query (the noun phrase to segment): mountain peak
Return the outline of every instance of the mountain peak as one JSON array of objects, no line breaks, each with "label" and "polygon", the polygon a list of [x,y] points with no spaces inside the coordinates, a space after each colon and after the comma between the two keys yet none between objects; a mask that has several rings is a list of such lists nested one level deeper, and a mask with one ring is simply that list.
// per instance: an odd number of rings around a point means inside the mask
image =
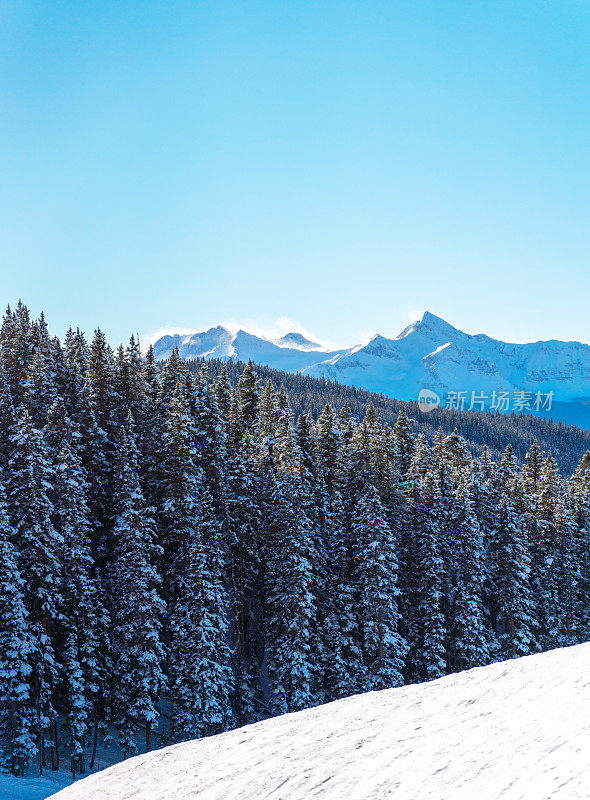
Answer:
[{"label": "mountain peak", "polygon": [[321,345],[308,339],[302,333],[293,331],[284,335],[277,343],[282,346],[292,346],[301,349],[310,349],[319,350],[321,349]]},{"label": "mountain peak", "polygon": [[227,328],[221,325],[216,325],[218,326],[212,327],[206,331],[207,335],[219,334],[217,335],[227,336],[227,338],[231,338],[232,334]]},{"label": "mountain peak", "polygon": [[421,331],[443,336],[447,336],[452,332],[457,332],[457,329],[438,316],[429,311],[424,311],[417,319],[404,328],[400,334],[395,338],[401,339],[416,331]]}]

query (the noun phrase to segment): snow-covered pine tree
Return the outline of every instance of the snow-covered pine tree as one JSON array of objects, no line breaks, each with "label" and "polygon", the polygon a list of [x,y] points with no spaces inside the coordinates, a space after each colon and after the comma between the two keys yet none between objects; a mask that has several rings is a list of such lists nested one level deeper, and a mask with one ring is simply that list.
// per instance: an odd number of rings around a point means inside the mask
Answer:
[{"label": "snow-covered pine tree", "polygon": [[363,669],[363,658],[358,631],[358,618],[355,606],[353,588],[351,584],[350,543],[349,531],[345,527],[344,509],[339,491],[335,488],[331,493],[320,477],[318,502],[321,518],[321,523],[326,555],[323,591],[318,603],[322,613],[319,635],[318,668],[321,674],[321,697],[326,702],[350,695],[362,685]]},{"label": "snow-covered pine tree", "polygon": [[528,497],[534,495],[538,492],[539,484],[543,467],[544,455],[540,448],[535,438],[531,446],[526,454],[522,470],[524,489]]},{"label": "snow-covered pine tree", "polygon": [[272,456],[272,449],[274,442],[274,435],[280,414],[277,396],[272,383],[269,379],[265,385],[260,396],[258,411],[258,436],[263,462]]},{"label": "snow-covered pine tree", "polygon": [[533,507],[534,515],[531,531],[533,538],[531,542],[531,580],[536,600],[536,619],[538,627],[535,638],[542,651],[559,645],[559,621],[561,614],[559,588],[559,546],[556,522],[556,511],[559,502],[560,486],[560,477],[557,464],[549,452],[542,466],[538,484],[538,490]]},{"label": "snow-covered pine tree", "polygon": [[[54,475],[42,433],[34,428],[27,410],[21,406],[12,438],[13,449],[8,469],[9,475],[8,490],[10,507],[15,529],[15,536],[21,573],[26,576],[25,600],[36,642],[34,669],[34,694],[37,715],[36,730],[39,740],[43,743],[44,731],[49,728],[52,742],[52,767],[57,770],[58,743],[57,739],[55,695],[57,686],[57,669],[53,639],[59,619],[62,600],[60,595],[61,571],[59,556],[63,539],[55,529],[53,521],[53,508],[48,495]],[[41,764],[44,759],[44,747],[40,746]]]},{"label": "snow-covered pine tree", "polygon": [[313,591],[314,582],[313,569],[314,554],[312,524],[305,512],[304,489],[301,478],[301,451],[294,438],[290,413],[283,413],[277,427],[274,451],[275,462],[268,475],[270,501],[266,511],[266,522],[263,549],[265,569],[265,597],[264,618],[269,682],[272,694],[271,707],[274,713],[299,710],[313,704],[314,667],[310,655],[317,613]]},{"label": "snow-covered pine tree", "polygon": [[25,378],[34,352],[34,339],[28,309],[20,300],[14,312],[8,306],[0,331],[0,341],[2,358],[6,376],[11,392],[13,402],[16,408],[20,405],[23,399]]},{"label": "snow-covered pine tree", "polygon": [[508,657],[517,657],[530,654],[534,649],[533,639],[534,613],[531,599],[530,576],[530,556],[528,546],[526,523],[523,512],[525,497],[523,486],[516,476],[512,486],[507,488],[500,498],[496,528],[494,532],[494,544],[488,558],[493,559],[490,570],[493,576],[494,594],[494,604],[496,611],[496,625],[504,655]]},{"label": "snow-covered pine tree", "polygon": [[115,661],[113,688],[113,720],[119,734],[119,743],[125,755],[136,752],[137,747],[135,735],[138,727],[145,728],[147,750],[152,748],[152,727],[158,716],[156,705],[166,682],[162,668],[163,652],[160,634],[164,604],[158,592],[160,580],[155,564],[160,548],[155,544],[153,510],[146,505],[139,482],[136,445],[133,419],[130,414],[126,425],[120,429],[117,445],[114,499],[115,516],[112,533],[113,551],[110,569],[110,592],[113,627],[112,632]]},{"label": "snow-covered pine tree", "polygon": [[207,369],[205,364],[198,376],[191,401],[194,421],[194,430],[193,441],[195,449],[195,460],[205,476],[207,488],[214,502],[216,513],[219,520],[223,522],[225,518],[225,478],[226,444],[221,418],[215,395],[209,382]]},{"label": "snow-covered pine tree", "polygon": [[446,644],[448,637],[443,608],[444,576],[444,563],[440,553],[441,547],[441,501],[438,483],[434,471],[428,470],[421,480],[413,465],[409,472],[408,483],[418,482],[412,493],[412,515],[415,540],[412,555],[412,590],[410,594],[415,612],[414,623],[409,629],[412,639],[411,654],[415,663],[411,677],[429,681],[443,676],[447,672],[446,657]]},{"label": "snow-covered pine tree", "polygon": [[171,732],[176,740],[196,738],[224,731],[231,727],[232,715],[230,702],[233,686],[229,649],[227,643],[227,599],[223,579],[225,557],[220,526],[215,517],[213,503],[201,473],[197,481],[198,503],[192,524],[193,530],[183,545],[182,558],[184,565],[184,586],[177,599],[171,614],[170,664],[173,682],[172,693]]},{"label": "snow-covered pine tree", "polygon": [[415,444],[411,429],[412,421],[407,415],[403,406],[401,407],[398,418],[394,427],[394,434],[396,446],[397,471],[403,476],[405,476],[410,467],[411,462],[414,454]]},{"label": "snow-covered pine tree", "polygon": [[62,552],[62,606],[60,624],[62,647],[62,737],[72,761],[72,770],[85,771],[84,752],[93,724],[100,725],[103,709],[102,696],[107,690],[107,678],[105,664],[110,654],[105,635],[110,623],[97,583],[93,576],[93,563],[90,547],[90,528],[86,477],[79,452],[80,448],[76,431],[66,416],[64,421],[62,444],[56,460],[56,489],[55,516],[58,529],[63,539]]},{"label": "snow-covered pine tree", "polygon": [[567,646],[580,641],[577,627],[576,599],[578,595],[579,586],[582,581],[581,566],[575,533],[574,509],[570,499],[562,495],[555,508],[554,521],[556,541],[556,558],[554,567],[558,601],[557,606],[557,628],[555,638],[557,646]]},{"label": "snow-covered pine tree", "polygon": [[187,371],[186,366],[180,357],[178,348],[174,348],[169,358],[164,365],[161,371],[159,385],[158,403],[163,417],[178,385],[184,385],[186,381]]},{"label": "snow-covered pine tree", "polygon": [[253,364],[250,360],[245,368],[238,382],[238,389],[240,416],[243,423],[254,439],[257,439],[257,427],[259,415],[259,409],[260,393],[257,375]]},{"label": "snow-covered pine tree", "polygon": [[171,689],[172,708],[171,733],[175,739],[191,739],[226,730],[231,720],[230,699],[232,686],[229,649],[227,643],[227,601],[224,585],[224,571],[226,556],[221,534],[221,525],[216,516],[214,506],[206,485],[205,475],[198,463],[196,424],[185,398],[178,387],[170,403],[163,443],[163,456],[166,464],[163,508],[169,557],[170,611],[169,618]]},{"label": "snow-covered pine tree", "polygon": [[118,398],[114,378],[113,353],[107,342],[103,332],[99,329],[96,330],[88,352],[88,361],[87,378],[94,415],[98,425],[105,433],[108,439],[112,443],[116,440],[117,428],[117,406]]},{"label": "snow-covered pine tree", "polygon": [[0,357],[0,470],[6,470],[11,453],[12,447],[10,438],[12,433],[15,422],[15,412],[9,387],[6,378],[2,359]]},{"label": "snow-covered pine tree", "polygon": [[333,407],[327,404],[318,419],[316,425],[314,438],[317,456],[318,467],[325,482],[327,491],[331,495],[338,487],[341,471],[341,459],[342,437]]},{"label": "snow-covered pine tree", "polygon": [[42,429],[46,423],[49,410],[57,397],[57,392],[48,348],[39,347],[35,352],[27,372],[27,376],[24,385],[25,392],[24,401],[31,417],[32,422],[37,428]]},{"label": "snow-covered pine tree", "polygon": [[234,645],[235,696],[234,701],[236,720],[244,724],[255,721],[260,715],[260,696],[258,680],[261,673],[264,647],[260,627],[261,588],[260,569],[260,544],[259,539],[261,516],[260,480],[256,468],[256,448],[249,433],[245,432],[236,439],[228,455],[226,500],[227,506],[227,531],[230,554],[230,577],[232,589],[231,634]]},{"label": "snow-covered pine tree", "polygon": [[221,418],[226,427],[229,419],[232,396],[232,390],[226,366],[224,364],[214,384],[214,391]]},{"label": "snow-covered pine tree", "polygon": [[450,540],[453,579],[451,607],[452,611],[451,647],[451,664],[454,669],[460,670],[483,665],[489,662],[494,651],[491,634],[485,627],[483,604],[483,543],[481,533],[473,509],[470,484],[463,480],[457,487],[454,493],[454,502],[447,529]]},{"label": "snow-covered pine tree", "polygon": [[366,689],[380,689],[401,685],[407,644],[399,633],[398,586],[398,562],[395,544],[395,539],[387,520],[387,514],[373,485],[368,485],[357,501],[352,516],[354,570],[364,657],[366,669]]},{"label": "snow-covered pine tree", "polygon": [[0,700],[0,769],[19,775],[30,764],[37,750],[35,730],[36,716],[31,684],[32,663],[35,659],[35,644],[30,628],[24,601],[24,581],[17,565],[17,553],[11,541],[15,534],[9,521],[5,491],[0,478]]},{"label": "snow-covered pine tree", "polygon": [[590,451],[586,451],[572,477],[570,488],[574,529],[574,545],[576,553],[576,562],[579,573],[576,596],[576,611],[575,630],[580,641],[587,641],[590,637],[590,604],[586,601],[590,594]]}]

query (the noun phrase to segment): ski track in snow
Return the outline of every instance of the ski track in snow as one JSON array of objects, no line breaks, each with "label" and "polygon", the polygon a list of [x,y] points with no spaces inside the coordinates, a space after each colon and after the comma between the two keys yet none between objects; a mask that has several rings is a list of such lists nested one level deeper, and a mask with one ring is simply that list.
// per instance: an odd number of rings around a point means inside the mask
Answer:
[{"label": "ski track in snow", "polygon": [[554,800],[587,800],[590,796],[590,643],[454,674],[430,683],[359,695],[323,706],[269,720],[206,739],[180,744],[126,761],[80,781],[53,796],[57,800],[275,800],[362,800],[388,798],[399,800]]}]

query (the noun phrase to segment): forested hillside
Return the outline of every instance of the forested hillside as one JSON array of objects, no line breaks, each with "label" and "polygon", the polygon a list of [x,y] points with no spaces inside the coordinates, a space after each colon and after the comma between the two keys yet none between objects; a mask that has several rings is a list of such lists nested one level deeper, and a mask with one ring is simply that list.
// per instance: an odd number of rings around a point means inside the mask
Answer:
[{"label": "forested hillside", "polygon": [[[143,360],[136,340],[113,353],[99,330],[89,343],[79,330],[70,330],[62,343],[50,337],[44,318],[32,321],[21,304],[5,315],[0,335],[0,729],[3,767],[17,773],[35,759],[54,766],[58,755],[71,754],[75,769],[84,769],[85,748],[114,734],[123,754],[134,753],[139,730],[151,748],[152,730],[163,710],[165,741],[190,739],[359,692],[427,680],[466,668],[589,639],[590,453],[584,455],[571,478],[561,474],[555,458],[533,442],[521,466],[510,445],[496,462],[485,445],[476,459],[458,432],[440,430],[430,439],[415,431],[406,410],[380,397],[373,406],[364,393],[315,382],[307,404],[304,378],[286,379],[286,388],[263,381],[249,364],[232,386],[233,365],[188,366],[175,353],[161,366],[150,351]],[[345,391],[356,399],[355,413],[365,404],[361,422],[340,399]],[[480,444],[496,421],[489,417],[474,441]],[[317,407],[321,392],[337,406]],[[433,412],[427,422],[451,419],[442,412]],[[584,437],[563,431],[571,443]],[[514,417],[501,434],[519,425]]]},{"label": "forested hillside", "polygon": [[[535,439],[542,449],[550,451],[564,473],[571,474],[590,445],[590,431],[579,427],[528,414],[463,411],[438,407],[423,413],[416,402],[402,401],[321,378],[314,378],[297,373],[284,372],[261,365],[256,365],[257,376],[265,383],[269,380],[277,387],[283,385],[288,393],[290,406],[296,417],[310,412],[316,420],[327,403],[337,410],[347,405],[355,420],[362,420],[369,405],[373,406],[381,421],[393,427],[402,408],[413,423],[413,433],[422,433],[431,441],[439,429],[448,434],[456,429],[465,440],[472,455],[481,455],[484,444],[494,459],[499,460],[506,446],[510,444],[517,459],[522,462]],[[225,370],[234,388],[246,365],[232,360],[226,361],[196,359],[186,362],[189,370],[198,375],[205,363],[210,374],[214,380]]]}]

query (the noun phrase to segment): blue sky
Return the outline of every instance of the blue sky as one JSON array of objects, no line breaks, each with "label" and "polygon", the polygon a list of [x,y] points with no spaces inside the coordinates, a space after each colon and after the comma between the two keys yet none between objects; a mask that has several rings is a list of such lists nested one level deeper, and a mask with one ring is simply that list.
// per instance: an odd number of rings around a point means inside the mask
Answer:
[{"label": "blue sky", "polygon": [[160,327],[202,328],[222,321],[270,325],[277,316],[294,319],[317,336],[351,344],[371,330],[394,336],[413,314],[427,308],[463,329],[521,341],[542,338],[590,340],[590,146],[590,5],[584,2],[300,2],[75,2],[43,3],[9,0],[0,4],[0,272],[3,304],[23,298],[36,314],[44,308],[52,329],[60,335],[71,322],[89,331],[100,324],[115,345],[135,330],[145,339]]}]

